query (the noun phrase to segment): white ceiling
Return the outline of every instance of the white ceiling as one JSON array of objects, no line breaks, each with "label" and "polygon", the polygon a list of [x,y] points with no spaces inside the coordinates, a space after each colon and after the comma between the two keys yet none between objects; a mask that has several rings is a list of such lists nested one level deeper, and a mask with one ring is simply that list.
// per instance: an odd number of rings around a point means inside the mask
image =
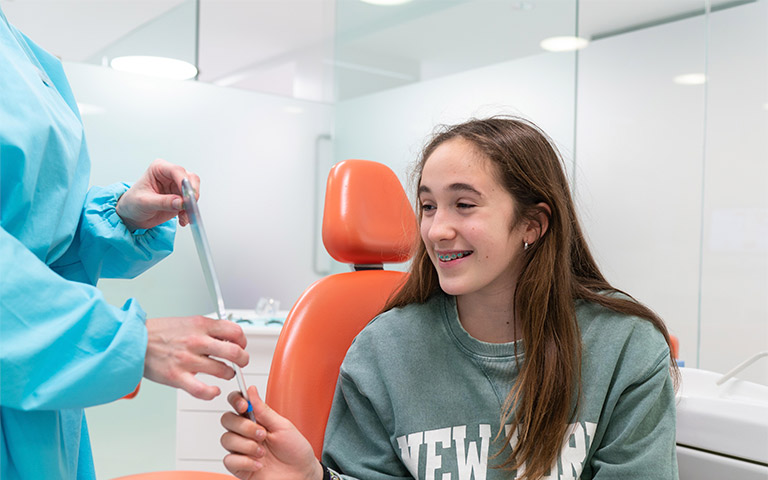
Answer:
[{"label": "white ceiling", "polygon": [[[67,61],[99,63],[119,53],[149,54],[145,49],[198,63],[200,81],[320,101],[331,101],[540,52],[539,41],[549,36],[575,34],[578,7],[579,36],[594,38],[704,12],[706,0],[580,0],[577,5],[576,0],[418,0],[396,7],[373,6],[356,0],[198,0],[77,0],[0,0],[0,5],[10,22],[47,50]],[[742,2],[711,0],[712,9]]]}]

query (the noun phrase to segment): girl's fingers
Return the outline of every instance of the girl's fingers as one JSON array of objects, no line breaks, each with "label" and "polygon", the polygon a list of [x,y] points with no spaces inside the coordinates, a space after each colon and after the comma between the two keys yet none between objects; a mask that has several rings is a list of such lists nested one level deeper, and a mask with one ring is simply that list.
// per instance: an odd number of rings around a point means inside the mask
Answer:
[{"label": "girl's fingers", "polygon": [[261,462],[246,456],[234,454],[229,454],[224,457],[223,462],[228,471],[229,471],[234,475],[241,479],[246,479],[250,478],[251,473],[259,470],[264,467]]},{"label": "girl's fingers", "polygon": [[262,442],[266,437],[266,432],[263,427],[247,418],[232,412],[225,412],[221,418],[221,425],[227,430],[243,437],[251,441]]},{"label": "girl's fingers", "polygon": [[228,451],[235,454],[244,455],[256,459],[263,457],[265,454],[265,449],[258,442],[231,432],[225,432],[222,436],[220,440],[221,445]]}]

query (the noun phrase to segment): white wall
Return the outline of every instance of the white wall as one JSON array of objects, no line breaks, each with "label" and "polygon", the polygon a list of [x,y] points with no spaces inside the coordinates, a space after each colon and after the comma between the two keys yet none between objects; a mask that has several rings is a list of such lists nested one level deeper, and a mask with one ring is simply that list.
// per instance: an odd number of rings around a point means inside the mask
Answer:
[{"label": "white wall", "polygon": [[[689,365],[724,373],[751,355],[768,348],[768,113],[764,106],[768,97],[768,1],[760,1],[702,16],[595,41],[579,55],[576,185],[587,231],[607,278],[657,310],[680,340],[681,358]],[[706,85],[684,86],[671,82],[675,75],[697,72],[708,73]],[[768,362],[761,362],[746,371],[739,377],[768,384]]]},{"label": "white wall", "polygon": [[[712,14],[709,30],[706,145],[704,168],[704,226],[703,231],[700,366],[715,371],[727,371],[755,353],[768,350],[768,0],[758,2]],[[768,384],[768,361],[764,359],[738,376]]]},{"label": "white wall", "polygon": [[536,55],[444,77],[337,103],[335,107],[335,150],[337,159],[360,157],[388,164],[399,176],[404,185],[409,186],[411,168],[429,136],[438,125],[458,123],[472,117],[483,117],[495,114],[512,114],[526,117],[534,121],[554,139],[567,161],[572,161],[575,87],[575,55],[570,53]]},{"label": "white wall", "polygon": [[[152,80],[89,65],[65,64],[66,70],[78,102],[102,109],[100,113],[83,116],[93,165],[91,184],[105,184],[138,179],[152,160],[159,157],[184,166],[201,177],[200,209],[204,220],[227,308],[254,308],[260,295],[279,299],[285,309],[290,307],[306,287],[319,278],[312,270],[313,174],[316,136],[331,131],[332,109],[326,105],[196,83]],[[88,409],[98,479],[147,470],[174,469],[175,448],[175,391],[145,380],[138,398]],[[137,298],[150,317],[212,313],[214,306],[208,295],[190,231],[178,229],[174,254],[134,280],[103,280],[98,284],[112,304],[121,305],[129,297]],[[301,109],[303,113],[291,113],[285,108]]]},{"label": "white wall", "polygon": [[679,74],[705,71],[705,21],[703,16],[688,20],[651,28],[594,42],[579,54],[576,189],[584,226],[602,270],[612,284],[626,291],[651,307],[666,321],[671,332],[680,339],[681,357],[690,365],[695,362],[697,348],[703,148],[704,142],[705,86],[682,86],[673,83],[672,78]]}]

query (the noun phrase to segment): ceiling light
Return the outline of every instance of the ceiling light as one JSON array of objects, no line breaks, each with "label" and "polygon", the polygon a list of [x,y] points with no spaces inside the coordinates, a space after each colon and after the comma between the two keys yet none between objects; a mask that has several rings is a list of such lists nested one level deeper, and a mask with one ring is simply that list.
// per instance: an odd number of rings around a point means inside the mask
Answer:
[{"label": "ceiling light", "polygon": [[123,56],[114,58],[110,61],[110,66],[116,70],[170,79],[185,80],[195,77],[198,72],[196,67],[188,62],[176,59],[164,57],[146,56]]},{"label": "ceiling light", "polygon": [[589,43],[589,39],[573,36],[558,36],[544,39],[539,43],[542,49],[552,52],[564,52],[578,50],[586,47]]},{"label": "ceiling light", "polygon": [[295,106],[284,106],[283,109],[284,112],[292,114],[300,114],[304,112],[304,111],[301,107]]},{"label": "ceiling light", "polygon": [[391,6],[398,5],[410,2],[411,0],[361,0],[362,2],[374,5],[385,6]]},{"label": "ceiling light", "polygon": [[676,76],[673,78],[673,82],[680,85],[701,85],[706,83],[707,79],[706,75],[702,73],[690,73]]}]

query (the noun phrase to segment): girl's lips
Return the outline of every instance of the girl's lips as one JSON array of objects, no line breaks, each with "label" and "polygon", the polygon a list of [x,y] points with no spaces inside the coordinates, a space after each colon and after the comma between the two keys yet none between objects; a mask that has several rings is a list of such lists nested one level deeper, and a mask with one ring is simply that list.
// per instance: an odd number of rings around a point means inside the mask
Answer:
[{"label": "girl's lips", "polygon": [[437,257],[440,262],[448,262],[467,257],[474,252],[470,250],[466,250],[464,251],[460,251],[441,253],[435,252]]}]

